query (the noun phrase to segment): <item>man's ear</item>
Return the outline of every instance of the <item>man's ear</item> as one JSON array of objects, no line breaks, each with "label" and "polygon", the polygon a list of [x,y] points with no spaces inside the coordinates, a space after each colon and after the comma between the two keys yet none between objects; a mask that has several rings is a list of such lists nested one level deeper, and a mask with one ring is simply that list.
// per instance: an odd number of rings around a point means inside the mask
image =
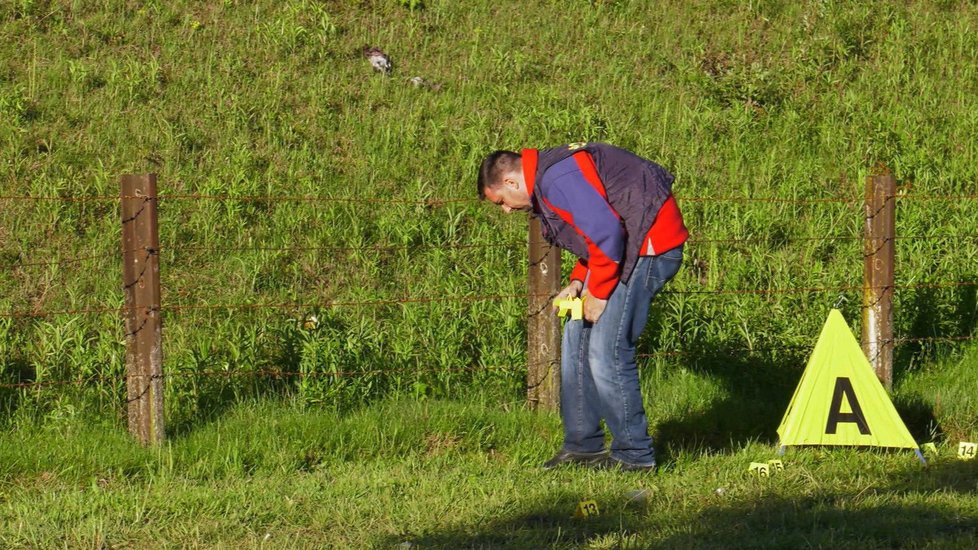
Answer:
[{"label": "man's ear", "polygon": [[511,173],[504,176],[502,183],[508,187],[514,190],[518,190],[520,186],[520,182],[519,182],[515,173]]}]

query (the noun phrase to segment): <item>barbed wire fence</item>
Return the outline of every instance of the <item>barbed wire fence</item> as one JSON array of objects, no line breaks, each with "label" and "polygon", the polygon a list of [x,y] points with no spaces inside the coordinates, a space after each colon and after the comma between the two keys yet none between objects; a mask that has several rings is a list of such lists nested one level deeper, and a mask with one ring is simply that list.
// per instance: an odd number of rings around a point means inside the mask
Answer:
[{"label": "barbed wire fence", "polygon": [[[0,311],[0,319],[37,319],[73,315],[100,315],[125,318],[127,403],[130,429],[142,443],[157,443],[164,438],[163,406],[163,380],[187,376],[206,376],[230,380],[245,377],[281,379],[336,378],[425,372],[422,368],[316,372],[275,368],[234,371],[163,372],[162,363],[162,314],[199,310],[316,310],[442,303],[457,304],[519,300],[528,300],[528,340],[526,365],[437,367],[430,372],[504,372],[510,374],[527,370],[527,399],[532,407],[556,409],[559,392],[559,320],[550,313],[550,303],[560,289],[560,252],[543,241],[532,219],[528,243],[468,244],[455,243],[343,246],[240,246],[160,245],[158,241],[157,208],[160,201],[206,201],[272,203],[293,202],[409,205],[428,210],[452,205],[477,203],[478,199],[462,198],[395,199],[289,195],[156,194],[155,176],[124,177],[121,196],[0,196],[0,203],[15,201],[84,203],[119,201],[124,232],[121,252],[124,274],[125,305],[56,310],[39,309]],[[417,251],[420,247],[450,250],[498,248],[516,251],[528,247],[529,292],[517,294],[471,294],[436,296],[403,296],[387,299],[236,303],[161,303],[159,271],[160,252],[316,252],[347,253]],[[865,235],[827,235],[778,238],[779,243],[862,241],[865,268],[863,284],[778,288],[665,289],[663,295],[759,296],[863,293],[862,312],[873,320],[863,323],[863,348],[884,384],[891,382],[894,346],[942,342],[957,343],[978,340],[977,335],[893,336],[892,305],[894,292],[903,289],[938,289],[978,287],[975,281],[937,281],[896,284],[893,272],[895,242],[900,241],[956,240],[978,242],[978,234],[896,235],[894,227],[896,201],[903,200],[958,202],[978,199],[978,195],[906,195],[897,193],[892,175],[868,177],[866,197],[795,198],[718,196],[712,197],[677,197],[687,203],[773,203],[789,205],[864,205]],[[36,267],[72,265],[90,261],[119,261],[120,250],[41,261],[26,261],[23,254],[5,258],[0,271]],[[0,388],[37,391],[52,387],[104,383],[119,384],[119,379],[99,374],[69,379],[0,383]],[[746,246],[759,243],[758,237],[707,238],[692,237],[688,246],[717,244]],[[811,348],[807,345],[744,346],[742,353],[804,353]],[[692,349],[665,349],[637,354],[642,359],[680,357],[699,353]],[[876,327],[876,333],[867,333],[867,325]]]}]

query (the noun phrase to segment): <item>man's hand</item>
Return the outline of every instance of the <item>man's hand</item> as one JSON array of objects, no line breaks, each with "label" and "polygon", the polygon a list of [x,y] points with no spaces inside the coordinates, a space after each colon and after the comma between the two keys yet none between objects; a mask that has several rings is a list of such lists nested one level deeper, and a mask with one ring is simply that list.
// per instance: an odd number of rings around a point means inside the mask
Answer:
[{"label": "man's hand", "polygon": [[[583,283],[578,280],[572,280],[568,286],[563,289],[554,297],[553,301],[558,301],[566,299],[576,298],[580,295],[583,288]],[[553,305],[552,309],[553,313],[557,313],[558,307]]]},{"label": "man's hand", "polygon": [[607,304],[607,300],[600,299],[588,294],[585,290],[584,295],[585,299],[583,303],[583,313],[586,320],[592,323],[596,323],[604,311]]}]

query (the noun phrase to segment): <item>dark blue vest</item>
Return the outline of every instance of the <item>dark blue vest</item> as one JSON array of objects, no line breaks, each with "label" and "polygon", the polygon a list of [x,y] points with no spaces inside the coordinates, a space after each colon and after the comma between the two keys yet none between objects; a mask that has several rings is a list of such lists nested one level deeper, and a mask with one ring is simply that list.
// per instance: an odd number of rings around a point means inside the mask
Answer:
[{"label": "dark blue vest", "polygon": [[541,183],[548,168],[580,151],[586,151],[591,155],[611,206],[620,216],[626,235],[624,254],[621,264],[620,281],[627,282],[636,262],[641,254],[645,236],[651,227],[659,210],[670,195],[674,176],[657,164],[618,147],[602,143],[571,144],[539,151],[533,191],[531,199],[534,212],[540,219],[544,238],[553,245],[569,251],[584,260],[588,260],[588,248],[584,239],[567,223],[548,207],[542,199]]}]

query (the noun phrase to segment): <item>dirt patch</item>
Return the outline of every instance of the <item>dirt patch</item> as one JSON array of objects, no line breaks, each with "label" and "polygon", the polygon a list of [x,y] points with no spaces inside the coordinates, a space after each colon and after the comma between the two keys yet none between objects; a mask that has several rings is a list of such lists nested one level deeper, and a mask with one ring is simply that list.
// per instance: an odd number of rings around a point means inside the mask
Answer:
[{"label": "dirt patch", "polygon": [[451,434],[439,433],[431,433],[425,439],[425,443],[426,451],[429,456],[440,456],[457,448],[462,440],[459,437]]}]

